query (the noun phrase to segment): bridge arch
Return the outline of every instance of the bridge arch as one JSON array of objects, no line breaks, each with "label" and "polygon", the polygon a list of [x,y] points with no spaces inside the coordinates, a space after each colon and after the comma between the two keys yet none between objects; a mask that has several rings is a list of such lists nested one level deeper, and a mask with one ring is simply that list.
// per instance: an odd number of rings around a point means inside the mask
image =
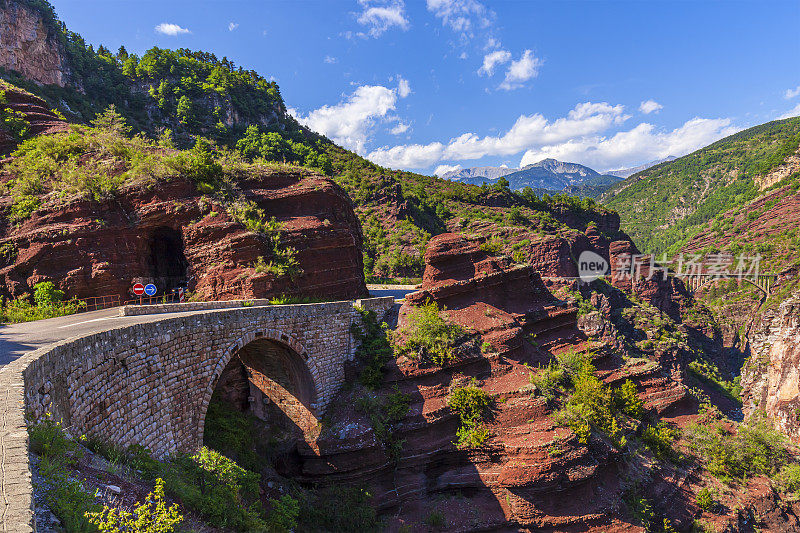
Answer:
[{"label": "bridge arch", "polygon": [[732,280],[737,281],[740,286],[744,282],[758,289],[766,296],[770,295],[773,280],[773,276],[758,276],[755,281],[748,277],[722,277],[694,276],[696,279],[693,284],[692,292],[695,293],[707,288],[718,282]]},{"label": "bridge arch", "polygon": [[[210,404],[225,372],[236,359],[245,367],[251,381],[261,381],[253,384],[266,398],[277,399],[264,390],[265,385],[284,389],[282,395],[291,394],[299,405],[294,405],[294,410],[300,409],[302,413],[285,414],[302,429],[307,430],[311,419],[315,425],[319,418],[319,400],[324,394],[319,366],[302,345],[294,336],[284,331],[275,329],[254,329],[243,334],[225,350],[212,373],[200,404],[195,447],[203,446],[206,418]],[[287,373],[292,374],[291,385],[281,384],[274,382],[267,385],[264,381],[271,381],[276,378],[254,361],[253,354],[246,354],[247,348],[263,349],[256,357],[269,358],[268,349],[270,343],[284,348],[288,357],[279,356],[284,360],[271,362],[290,366]],[[244,351],[248,360],[241,361]],[[262,379],[252,379],[254,373]],[[261,363],[270,363],[263,359]]]}]

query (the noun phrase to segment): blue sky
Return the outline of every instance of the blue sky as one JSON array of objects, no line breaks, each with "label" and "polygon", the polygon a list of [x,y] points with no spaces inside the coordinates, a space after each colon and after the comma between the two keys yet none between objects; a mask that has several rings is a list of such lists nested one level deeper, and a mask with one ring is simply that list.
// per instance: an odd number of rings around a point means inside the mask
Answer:
[{"label": "blue sky", "polygon": [[52,0],[61,20],[91,43],[115,50],[121,45],[139,54],[154,46],[211,51],[278,82],[290,112],[308,126],[381,165],[431,173],[461,166],[497,165],[520,166],[548,157],[586,164],[600,171],[634,165],[671,155],[680,156],[737,130],[781,117],[800,115],[800,1],[489,1],[465,0],[208,1]]}]

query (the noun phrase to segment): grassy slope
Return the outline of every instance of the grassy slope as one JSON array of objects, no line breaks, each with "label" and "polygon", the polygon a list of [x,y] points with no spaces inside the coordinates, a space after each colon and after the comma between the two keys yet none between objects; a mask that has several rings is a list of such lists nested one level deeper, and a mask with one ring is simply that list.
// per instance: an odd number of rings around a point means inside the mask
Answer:
[{"label": "grassy slope", "polygon": [[612,189],[602,200],[603,204],[620,213],[624,230],[629,233],[642,250],[651,252],[676,251],[700,230],[703,224],[730,209],[742,206],[760,194],[756,179],[783,163],[786,158],[797,150],[800,143],[800,116],[768,123],[745,130],[676,160],[658,165],[630,177]]}]

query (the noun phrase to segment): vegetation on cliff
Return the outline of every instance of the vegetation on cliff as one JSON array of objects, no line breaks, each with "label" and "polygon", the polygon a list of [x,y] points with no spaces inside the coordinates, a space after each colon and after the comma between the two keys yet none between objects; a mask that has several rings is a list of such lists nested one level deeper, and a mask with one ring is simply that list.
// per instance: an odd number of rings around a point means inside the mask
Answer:
[{"label": "vegetation on cliff", "polygon": [[[47,420],[29,428],[35,475],[40,476],[46,504],[67,531],[79,533],[116,532],[168,533],[174,531],[193,531],[210,527],[228,531],[261,531],[267,533],[287,533],[291,531],[343,531],[362,532],[377,531],[379,523],[369,492],[357,487],[347,486],[307,489],[280,479],[281,488],[270,490],[258,472],[270,471],[268,456],[251,465],[256,471],[246,469],[225,455],[205,446],[193,455],[178,454],[163,460],[155,460],[143,446],[134,445],[124,449],[92,437],[70,438],[58,423]],[[235,441],[252,445],[245,423],[231,428]],[[210,423],[225,424],[219,417],[241,418],[242,413],[209,412]],[[121,497],[106,488],[108,482],[123,486],[125,494]],[[126,502],[130,495],[139,499],[133,506]],[[267,498],[266,490],[275,496]]]},{"label": "vegetation on cliff", "polygon": [[8,106],[8,102],[6,94],[6,90],[9,84],[0,79],[0,129],[5,130],[14,140],[19,141],[25,138],[29,131],[29,124],[24,113],[15,110]]},{"label": "vegetation on cliff", "polygon": [[452,358],[455,341],[466,333],[463,328],[448,321],[435,302],[431,302],[413,309],[409,316],[407,325],[399,331],[397,336],[399,340],[395,348],[396,354],[425,361],[430,361],[439,366],[443,366]]},{"label": "vegetation on cliff", "polygon": [[261,235],[270,251],[267,258],[262,257],[253,267],[256,272],[269,272],[279,276],[294,276],[300,272],[295,250],[282,244],[280,236],[281,224],[271,218],[251,200],[246,199],[239,185],[240,181],[253,178],[285,165],[261,160],[249,163],[236,151],[215,146],[201,136],[190,150],[176,150],[168,134],[154,141],[142,135],[130,136],[130,127],[111,105],[107,110],[92,121],[93,127],[74,125],[66,132],[34,137],[22,143],[14,153],[12,161],[0,168],[0,173],[5,179],[3,184],[13,201],[6,215],[10,223],[19,225],[45,204],[62,202],[73,197],[89,198],[97,202],[113,200],[125,186],[148,186],[157,181],[188,178],[194,182],[198,193],[213,197],[226,207],[228,214],[250,231]]},{"label": "vegetation on cliff", "polygon": [[737,133],[681,158],[657,165],[630,177],[613,188],[602,200],[603,204],[620,213],[623,228],[644,252],[675,252],[710,221],[715,221],[717,227],[731,223],[717,217],[732,209],[741,208],[760,193],[758,180],[781,164],[800,147],[800,116],[766,123]]}]

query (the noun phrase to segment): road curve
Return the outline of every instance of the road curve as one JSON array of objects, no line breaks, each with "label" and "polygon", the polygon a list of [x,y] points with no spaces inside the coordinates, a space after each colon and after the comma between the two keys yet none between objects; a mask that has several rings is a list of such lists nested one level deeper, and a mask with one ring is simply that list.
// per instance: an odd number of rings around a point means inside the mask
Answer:
[{"label": "road curve", "polygon": [[143,323],[153,322],[171,318],[213,312],[221,310],[208,310],[133,316],[120,316],[120,307],[82,313],[61,317],[24,323],[4,325],[0,326],[0,367],[4,366],[28,352],[72,337],[85,336],[112,329]]}]

